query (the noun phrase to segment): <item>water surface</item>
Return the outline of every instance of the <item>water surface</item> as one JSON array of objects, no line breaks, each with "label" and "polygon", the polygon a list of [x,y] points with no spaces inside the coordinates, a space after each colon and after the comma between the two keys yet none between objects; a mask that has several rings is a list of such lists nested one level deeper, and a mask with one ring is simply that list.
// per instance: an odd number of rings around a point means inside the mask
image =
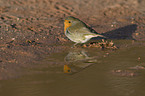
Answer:
[{"label": "water surface", "polygon": [[[26,68],[25,70],[27,74],[20,77],[14,79],[2,80],[0,82],[0,92],[1,96],[145,96],[145,74],[145,68],[144,70],[145,64],[145,47],[143,42],[133,42],[129,40],[116,40],[115,42],[118,47],[119,45],[119,50],[104,50],[93,48],[79,48],[69,49],[64,52],[52,54],[52,55],[47,57],[39,63],[30,68]],[[65,65],[65,70],[64,68]]]}]

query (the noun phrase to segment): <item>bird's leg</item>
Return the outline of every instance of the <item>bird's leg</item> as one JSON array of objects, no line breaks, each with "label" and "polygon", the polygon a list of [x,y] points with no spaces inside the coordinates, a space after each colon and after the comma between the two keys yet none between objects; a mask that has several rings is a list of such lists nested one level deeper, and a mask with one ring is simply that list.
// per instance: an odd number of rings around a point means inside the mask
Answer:
[{"label": "bird's leg", "polygon": [[70,48],[74,48],[78,43],[76,43]]},{"label": "bird's leg", "polygon": [[85,44],[83,43],[80,45],[83,46]]}]

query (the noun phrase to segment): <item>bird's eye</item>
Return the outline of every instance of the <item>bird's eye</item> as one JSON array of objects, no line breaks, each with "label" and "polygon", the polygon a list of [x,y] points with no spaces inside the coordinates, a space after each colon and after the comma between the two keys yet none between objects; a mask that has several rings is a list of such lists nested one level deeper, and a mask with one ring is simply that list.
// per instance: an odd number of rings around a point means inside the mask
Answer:
[{"label": "bird's eye", "polygon": [[71,23],[69,20],[68,23]]}]

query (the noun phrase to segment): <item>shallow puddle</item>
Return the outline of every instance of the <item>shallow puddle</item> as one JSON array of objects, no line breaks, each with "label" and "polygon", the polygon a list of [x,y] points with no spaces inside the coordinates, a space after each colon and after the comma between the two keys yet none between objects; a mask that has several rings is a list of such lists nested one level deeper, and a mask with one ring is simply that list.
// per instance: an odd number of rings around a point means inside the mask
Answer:
[{"label": "shallow puddle", "polygon": [[140,42],[136,42],[129,40],[115,40],[115,44],[120,48],[116,50],[103,50],[95,48],[71,48],[61,53],[57,53],[50,55],[52,56],[47,57],[38,64],[34,64],[34,66],[30,68],[26,68],[25,70],[27,74],[15,79],[3,80],[0,81],[0,92],[1,96],[145,96],[145,74],[145,48],[144,43]]}]

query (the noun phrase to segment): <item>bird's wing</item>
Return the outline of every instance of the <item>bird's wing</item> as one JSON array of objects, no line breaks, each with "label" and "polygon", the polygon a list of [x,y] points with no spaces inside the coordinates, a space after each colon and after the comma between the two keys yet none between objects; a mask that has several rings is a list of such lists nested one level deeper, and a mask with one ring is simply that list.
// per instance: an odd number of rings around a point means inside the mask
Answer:
[{"label": "bird's wing", "polygon": [[[93,32],[90,29],[86,27],[82,27],[82,28],[78,29],[78,32],[80,32],[81,34],[86,34],[86,35],[97,35],[98,34],[97,32],[96,33]],[[97,33],[97,34],[96,33]]]},{"label": "bird's wing", "polygon": [[104,36],[98,33],[94,30],[92,28],[92,30],[86,27],[83,27],[79,29],[78,32],[79,32],[84,36],[95,37],[99,36],[100,37],[104,37]]}]

